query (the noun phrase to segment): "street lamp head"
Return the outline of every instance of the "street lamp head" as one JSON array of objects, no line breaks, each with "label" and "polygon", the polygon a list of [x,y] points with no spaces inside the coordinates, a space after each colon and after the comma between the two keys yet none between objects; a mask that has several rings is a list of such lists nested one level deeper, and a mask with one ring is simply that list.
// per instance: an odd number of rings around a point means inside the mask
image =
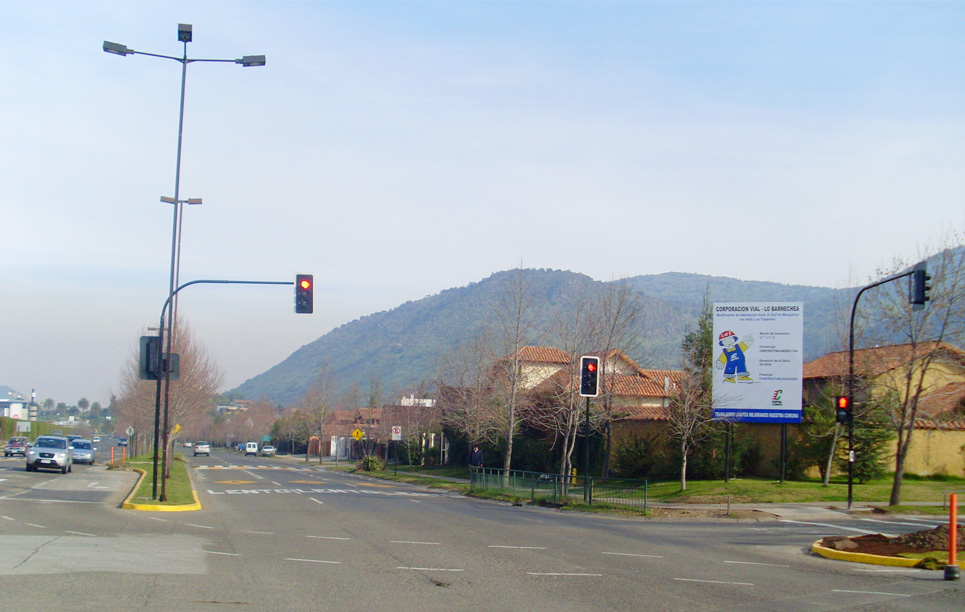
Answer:
[{"label": "street lamp head", "polygon": [[125,45],[108,41],[104,41],[103,46],[103,51],[109,53],[124,56],[135,53],[130,49]]},{"label": "street lamp head", "polygon": [[240,59],[236,59],[234,62],[240,64],[244,67],[249,67],[266,66],[266,55],[252,55],[250,56],[244,56]]},{"label": "street lamp head", "polygon": [[186,43],[192,41],[192,24],[178,24],[178,41]]}]

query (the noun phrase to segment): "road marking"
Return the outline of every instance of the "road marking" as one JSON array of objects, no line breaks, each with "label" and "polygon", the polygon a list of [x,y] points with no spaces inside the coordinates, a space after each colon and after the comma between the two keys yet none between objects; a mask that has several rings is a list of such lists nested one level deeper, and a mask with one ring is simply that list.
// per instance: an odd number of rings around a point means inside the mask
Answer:
[{"label": "road marking", "polygon": [[3,515],[5,516],[0,516],[0,518],[2,518],[6,520],[12,521],[16,520],[14,518],[10,517]]},{"label": "road marking", "polygon": [[735,561],[725,560],[724,563],[735,564],[752,565],[757,566],[778,567],[789,568],[789,565],[779,564],[763,563],[755,562]]},{"label": "road marking", "polygon": [[81,532],[66,530],[65,532],[67,533],[84,536],[91,537],[95,537],[95,534],[92,534]]},{"label": "road marking", "polygon": [[207,551],[206,549],[205,553],[210,554],[228,556],[240,556],[240,554],[238,553],[232,553],[213,551]]},{"label": "road marking", "polygon": [[235,485],[248,484],[252,484],[257,481],[237,480],[227,480],[225,481],[215,481],[216,484],[231,484]]},{"label": "road marking", "polygon": [[840,590],[832,589],[831,592],[845,593],[856,594],[864,594],[877,595],[890,596],[913,597],[909,594],[905,594],[886,592],[863,591],[851,590]]},{"label": "road marking", "polygon": [[402,544],[425,545],[442,545],[438,542],[433,542],[411,541],[391,541],[390,543]]},{"label": "road marking", "polygon": [[214,529],[214,527],[201,525],[187,523],[184,525],[188,526],[205,529]]},{"label": "road marking", "polygon": [[[780,522],[785,523],[823,527],[867,534],[875,534],[879,532],[868,530],[841,526],[833,524],[797,521],[788,519],[781,519]],[[898,536],[891,534],[880,534],[888,537],[893,538]]]},{"label": "road marking", "polygon": [[25,523],[29,526],[36,527],[36,528],[45,529],[46,527],[44,526],[32,523]]},{"label": "road marking", "polygon": [[546,547],[532,546],[519,546],[497,545],[489,545],[488,548],[514,549],[539,550],[546,550]]},{"label": "road marking", "polygon": [[272,480],[272,484],[278,487],[281,487],[282,485],[280,483],[273,481]]},{"label": "road marking", "polygon": [[729,585],[748,586],[756,586],[752,583],[734,582],[722,581],[708,580],[694,579],[678,578],[674,578],[674,580],[679,581],[694,582],[698,583],[721,584]]},{"label": "road marking", "polygon": [[342,562],[323,560],[308,559],[296,558],[286,558],[285,560],[289,561],[304,562],[316,563],[329,564],[339,564]]},{"label": "road marking", "polygon": [[875,519],[862,518],[863,519],[858,519],[864,522],[868,522],[880,524],[889,524],[910,526],[914,526],[918,527],[925,526],[929,527],[934,528],[939,526],[939,524],[933,523],[917,523],[911,522],[891,521],[887,521]]},{"label": "road marking", "polygon": [[273,532],[253,531],[242,531],[242,533],[256,534],[261,535],[274,535],[274,533]]},{"label": "road marking", "polygon": [[308,535],[304,537],[315,539],[333,540],[348,541],[351,539],[347,537],[323,536]]},{"label": "road marking", "polygon": [[603,552],[600,554],[608,555],[627,556],[631,557],[652,558],[663,558],[663,555],[652,555],[632,553],[608,552]]},{"label": "road marking", "polygon": [[548,576],[571,577],[602,577],[604,574],[592,573],[567,573],[545,572],[527,572],[527,575],[538,576]]},{"label": "road marking", "polygon": [[312,501],[321,505],[324,505],[324,502],[315,498],[310,497],[309,499]]},{"label": "road marking", "polygon": [[401,566],[396,568],[400,570],[425,571],[453,572],[461,572],[465,571],[464,569],[446,568],[439,568],[417,567],[409,567]]},{"label": "road marking", "polygon": [[167,519],[160,518],[156,517],[147,517],[151,520],[157,521],[160,522],[167,522]]},{"label": "road marking", "polygon": [[[292,480],[291,483],[304,484],[325,484],[325,481],[303,480]],[[282,486],[277,483],[272,483],[280,486]]]}]

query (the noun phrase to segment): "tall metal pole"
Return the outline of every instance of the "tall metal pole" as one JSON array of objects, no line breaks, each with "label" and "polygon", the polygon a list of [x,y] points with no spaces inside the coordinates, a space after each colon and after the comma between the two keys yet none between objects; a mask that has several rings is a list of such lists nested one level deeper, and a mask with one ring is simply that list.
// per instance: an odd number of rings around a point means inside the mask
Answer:
[{"label": "tall metal pole", "polygon": [[589,503],[590,495],[590,482],[589,478],[590,464],[590,398],[586,396],[585,413],[585,438],[584,461],[584,503]]}]

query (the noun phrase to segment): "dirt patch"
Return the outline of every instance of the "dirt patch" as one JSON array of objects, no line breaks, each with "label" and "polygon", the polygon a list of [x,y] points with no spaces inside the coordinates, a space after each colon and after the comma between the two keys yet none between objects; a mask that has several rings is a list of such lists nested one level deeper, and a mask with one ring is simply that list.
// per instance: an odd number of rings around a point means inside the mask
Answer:
[{"label": "dirt patch", "polygon": [[659,507],[650,507],[648,511],[647,517],[659,519],[719,519],[764,520],[773,520],[777,517],[772,514],[756,510],[733,510],[728,513],[725,508],[718,509],[706,509]]},{"label": "dirt patch", "polygon": [[[880,534],[871,534],[862,536],[848,537],[837,536],[824,538],[820,544],[827,548],[849,552],[862,553],[886,556],[898,556],[904,553],[924,553],[936,551],[947,551],[949,547],[949,529],[946,524],[933,529],[910,533],[893,538],[889,538]],[[959,525],[957,529],[957,541],[956,550],[965,552],[965,526]]]}]

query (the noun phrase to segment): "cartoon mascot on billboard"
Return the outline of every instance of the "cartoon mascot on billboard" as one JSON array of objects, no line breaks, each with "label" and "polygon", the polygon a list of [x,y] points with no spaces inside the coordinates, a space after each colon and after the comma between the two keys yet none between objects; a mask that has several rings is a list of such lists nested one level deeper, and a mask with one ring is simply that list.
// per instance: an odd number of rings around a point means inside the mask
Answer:
[{"label": "cartoon mascot on billboard", "polygon": [[719,337],[719,344],[723,349],[715,364],[716,370],[724,369],[723,381],[732,383],[741,382],[754,382],[747,369],[745,353],[753,343],[753,336],[749,334],[744,336],[744,340],[740,341],[733,331],[728,330],[721,333]]}]

